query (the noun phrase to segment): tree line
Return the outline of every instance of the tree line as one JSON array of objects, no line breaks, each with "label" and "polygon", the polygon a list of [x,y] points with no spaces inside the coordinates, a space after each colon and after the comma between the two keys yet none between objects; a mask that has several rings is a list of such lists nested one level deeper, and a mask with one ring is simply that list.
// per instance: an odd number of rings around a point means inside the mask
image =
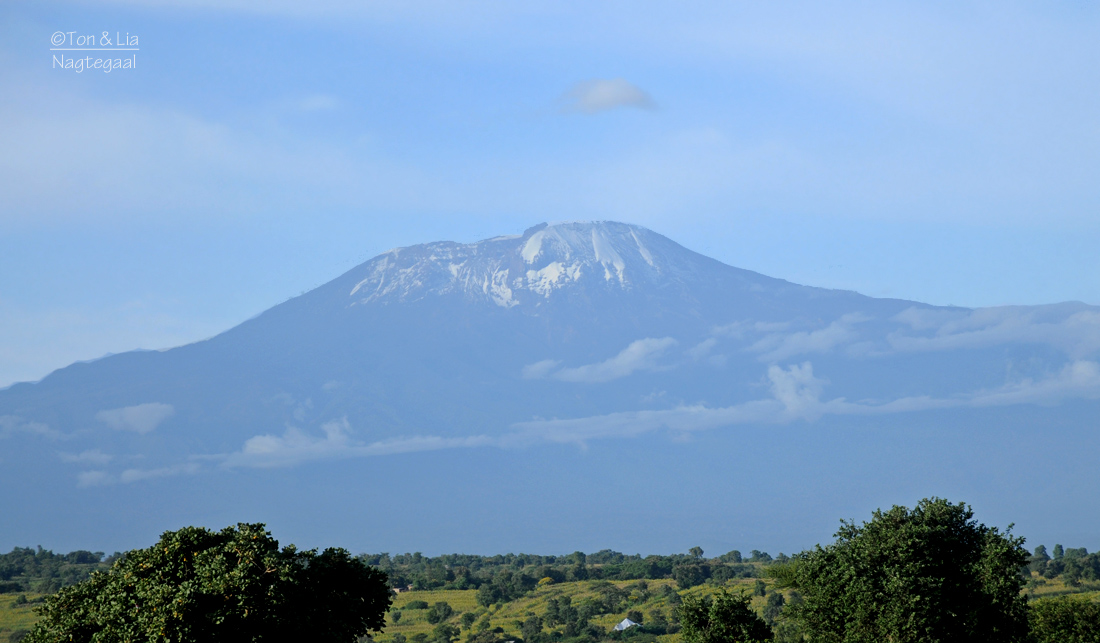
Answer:
[{"label": "tree line", "polygon": [[681,588],[693,587],[709,580],[721,583],[734,578],[756,578],[762,573],[760,565],[789,559],[784,553],[773,559],[767,552],[754,550],[746,557],[738,549],[711,559],[704,558],[702,549],[695,547],[687,554],[659,555],[629,555],[607,549],[588,554],[578,551],[564,556],[547,556],[524,554],[485,556],[454,554],[431,557],[416,553],[393,555],[387,553],[359,555],[360,560],[387,573],[391,587],[416,591],[484,589],[484,604],[510,601],[532,590],[545,578],[557,583],[590,580],[620,581],[674,579]]},{"label": "tree line", "polygon": [[0,554],[0,593],[30,593],[51,594],[66,586],[72,585],[85,580],[94,572],[108,569],[121,554],[117,553],[107,557],[103,552],[93,552],[82,550],[75,551],[65,554],[58,554],[40,547],[32,548],[15,547],[10,553]]},{"label": "tree line", "polygon": [[[876,511],[866,523],[843,522],[832,543],[766,562],[758,551],[751,563],[734,552],[708,561],[698,547],[681,556],[640,558],[598,551],[597,561],[577,552],[567,557],[446,557],[443,569],[477,587],[479,611],[458,614],[445,602],[411,601],[404,611],[422,609],[435,629],[409,638],[394,634],[393,643],[457,643],[465,630],[467,643],[585,643],[622,641],[653,643],[659,635],[680,630],[684,643],[734,643],[754,641],[796,643],[1100,643],[1100,605],[1075,595],[1032,601],[1025,589],[1032,572],[1089,575],[1094,554],[1057,547],[1050,557],[1042,546],[1028,554],[1020,537],[976,521],[969,506],[933,497],[914,506]],[[242,524],[216,532],[194,527],[165,533],[155,546],[122,554],[106,569],[47,598],[37,610],[42,618],[25,639],[31,643],[70,641],[276,641],[302,639],[351,643],[382,631],[388,611],[391,624],[401,621],[401,612],[390,610],[394,593],[385,564],[413,573],[437,574],[437,561],[419,555],[356,557],[341,549],[299,551],[293,546],[281,548],[261,524]],[[605,579],[592,580],[594,571],[615,565],[618,573],[635,563],[665,564],[672,559],[663,578],[676,578],[677,570],[691,569],[713,580],[716,569],[761,566],[772,585],[756,579],[751,593],[766,598],[762,614],[754,611],[746,587],[737,593],[718,581],[710,592],[685,592],[665,582],[651,586],[644,577],[624,586]],[[493,626],[489,617],[509,595],[552,584],[555,570],[566,580],[585,580],[588,591],[578,602],[560,593],[548,597],[545,611],[514,623],[520,636]],[[624,613],[636,626],[610,632],[592,623],[593,616]],[[669,611],[638,608],[654,593],[660,593]]]}]

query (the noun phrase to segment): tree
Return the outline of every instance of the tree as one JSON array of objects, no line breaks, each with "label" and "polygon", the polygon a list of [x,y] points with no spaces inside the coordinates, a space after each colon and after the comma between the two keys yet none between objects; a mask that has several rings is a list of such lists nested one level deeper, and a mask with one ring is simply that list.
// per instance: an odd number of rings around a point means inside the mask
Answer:
[{"label": "tree", "polygon": [[810,640],[849,643],[981,642],[986,643],[1010,643],[1027,640],[1027,598],[1020,593],[1023,581],[1019,573],[1027,558],[1021,539],[977,523],[969,506],[935,498],[920,501],[913,511],[898,505],[885,512],[875,510],[872,520],[861,525],[843,522],[834,544],[798,554],[790,563],[771,568],[781,585],[797,588],[803,596],[803,603],[789,606],[786,613],[797,621]]},{"label": "tree", "polygon": [[530,616],[522,623],[521,631],[523,638],[527,643],[537,643],[542,637],[543,622],[538,616]]},{"label": "tree", "polygon": [[774,627],[779,617],[786,602],[784,595],[779,592],[773,592],[767,595],[765,607],[763,611],[763,618],[768,625]]},{"label": "tree", "polygon": [[689,553],[693,558],[698,559],[702,559],[704,551],[701,547],[696,546],[689,549]]},{"label": "tree", "polygon": [[738,550],[731,550],[731,551],[723,555],[719,558],[721,562],[730,563],[742,563],[742,553]]},{"label": "tree", "polygon": [[699,598],[685,595],[679,610],[684,643],[743,643],[772,640],[771,628],[750,608],[750,598],[744,594],[734,595],[722,587],[711,597]]},{"label": "tree", "polygon": [[1028,558],[1028,572],[1037,572],[1041,574],[1045,571],[1047,564],[1051,559],[1044,545],[1039,545],[1034,550],[1034,554]]},{"label": "tree", "polygon": [[496,633],[486,630],[482,630],[475,633],[471,633],[466,640],[467,643],[498,643],[499,639]]},{"label": "tree", "polygon": [[677,585],[682,589],[687,589],[704,583],[710,572],[709,566],[698,564],[677,565],[673,570],[673,577],[676,581]]},{"label": "tree", "polygon": [[500,590],[487,582],[481,585],[478,589],[476,596],[477,603],[482,606],[488,607],[501,600],[502,596]]},{"label": "tree", "polygon": [[38,609],[41,618],[27,638],[28,643],[111,641],[245,641],[318,640],[351,642],[369,631],[381,631],[391,599],[384,572],[370,568],[341,549],[298,551],[292,545],[282,549],[261,524],[240,524],[218,532],[192,527],[165,533],[154,547],[128,552],[107,571],[94,573],[87,581],[60,590]]},{"label": "tree", "polygon": [[668,622],[665,615],[664,611],[656,607],[649,612],[648,621],[648,625],[650,629],[655,630],[660,634],[663,634],[668,626]]},{"label": "tree", "polygon": [[1034,643],[1100,643],[1100,605],[1080,597],[1065,596],[1051,599],[1042,599],[1029,604],[1029,623]]},{"label": "tree", "polygon": [[426,614],[427,621],[431,624],[438,624],[448,620],[453,615],[453,609],[446,601],[441,601],[433,604]]},{"label": "tree", "polygon": [[432,640],[441,643],[451,643],[460,636],[460,631],[458,627],[445,622],[441,622],[433,629]]}]

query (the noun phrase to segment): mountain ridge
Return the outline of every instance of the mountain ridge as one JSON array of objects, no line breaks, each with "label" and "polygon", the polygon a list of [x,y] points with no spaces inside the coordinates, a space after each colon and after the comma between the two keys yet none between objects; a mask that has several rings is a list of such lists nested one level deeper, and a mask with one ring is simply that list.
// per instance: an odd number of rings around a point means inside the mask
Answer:
[{"label": "mountain ridge", "polygon": [[[20,383],[0,391],[0,481],[36,475],[44,492],[69,505],[96,494],[95,511],[136,521],[135,515],[109,505],[113,495],[148,487],[179,495],[193,485],[264,480],[271,491],[299,498],[290,481],[325,470],[355,481],[366,467],[400,476],[396,463],[437,462],[429,478],[444,486],[463,461],[485,461],[510,470],[511,460],[553,453],[554,471],[585,470],[575,454],[610,448],[677,453],[666,468],[686,476],[697,440],[733,454],[737,441],[781,431],[840,463],[865,466],[874,459],[845,438],[857,427],[883,426],[882,446],[925,434],[931,417],[959,436],[994,436],[997,422],[1023,435],[1040,428],[1020,423],[1030,416],[1069,427],[1077,441],[1090,444],[1088,419],[1100,400],[1100,308],[1081,304],[975,309],[936,306],[795,284],[717,262],[642,227],[610,222],[537,225],[522,233],[465,244],[438,242],[391,250],[211,338],[163,351],[133,351],[59,369],[37,383]],[[206,491],[202,502],[229,507],[241,502]],[[637,472],[606,462],[600,465],[638,483]],[[912,457],[932,457],[940,443],[915,446]],[[540,483],[515,470],[528,493]],[[838,438],[822,445],[821,427],[830,427]],[[26,502],[55,503],[37,493]],[[821,480],[793,474],[809,486]],[[792,499],[788,488],[774,500]]]}]

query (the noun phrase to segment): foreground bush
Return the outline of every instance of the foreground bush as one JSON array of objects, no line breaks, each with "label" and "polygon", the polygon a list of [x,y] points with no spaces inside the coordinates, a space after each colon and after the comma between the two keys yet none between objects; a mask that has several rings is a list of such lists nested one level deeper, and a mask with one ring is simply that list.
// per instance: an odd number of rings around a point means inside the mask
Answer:
[{"label": "foreground bush", "polygon": [[215,641],[249,642],[303,640],[351,642],[371,630],[380,632],[391,600],[385,573],[370,568],[341,549],[298,551],[292,546],[281,549],[262,524],[241,524],[218,532],[192,527],[165,533],[154,547],[129,552],[106,572],[97,572],[87,580],[50,596],[38,610],[42,618],[23,641],[30,643],[124,641],[202,642]]},{"label": "foreground bush", "polygon": [[934,498],[921,501],[913,510],[896,506],[887,511],[875,511],[871,521],[860,525],[844,523],[834,544],[798,554],[789,564],[774,567],[772,571],[782,585],[798,589],[805,601],[789,610],[789,615],[810,640],[843,643],[1024,643],[1028,637],[1027,598],[1021,594],[1022,581],[1020,571],[1027,558],[1021,539],[977,523],[969,506]]},{"label": "foreground bush", "polygon": [[743,595],[733,595],[724,588],[719,588],[714,595],[699,598],[688,595],[683,597],[679,611],[684,643],[748,643],[771,640],[773,636],[769,626],[750,608],[750,597]]},{"label": "foreground bush", "polygon": [[1051,599],[1041,599],[1030,604],[1029,614],[1033,643],[1100,643],[1100,605],[1080,597],[1065,596]]}]

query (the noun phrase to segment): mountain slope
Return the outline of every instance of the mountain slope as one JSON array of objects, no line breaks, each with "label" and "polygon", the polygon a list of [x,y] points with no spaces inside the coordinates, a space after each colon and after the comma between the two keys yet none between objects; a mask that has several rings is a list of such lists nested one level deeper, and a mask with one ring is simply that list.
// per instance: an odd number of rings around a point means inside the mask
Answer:
[{"label": "mountain slope", "polygon": [[[209,340],[161,352],[133,352],[69,366],[36,383],[18,384],[0,392],[1,463],[16,477],[48,471],[50,494],[76,499],[98,489],[106,504],[119,489],[151,484],[186,485],[212,479],[244,481],[255,469],[288,472],[304,466],[347,467],[422,452],[529,454],[564,444],[589,448],[601,442],[700,440],[712,432],[749,434],[774,427],[852,426],[881,421],[901,431],[934,416],[946,427],[1025,406],[1077,427],[1100,395],[1100,309],[1081,304],[983,309],[946,308],[792,284],[713,261],[644,228],[609,222],[534,226],[523,234],[468,244],[440,242],[392,250]],[[567,456],[558,455],[562,471],[577,465]]]}]

